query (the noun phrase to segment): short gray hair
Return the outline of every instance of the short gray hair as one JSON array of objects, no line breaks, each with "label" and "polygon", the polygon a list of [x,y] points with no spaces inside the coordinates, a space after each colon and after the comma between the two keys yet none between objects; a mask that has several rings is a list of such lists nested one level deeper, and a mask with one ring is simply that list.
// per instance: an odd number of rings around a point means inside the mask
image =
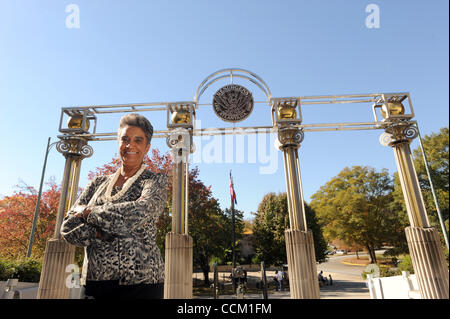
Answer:
[{"label": "short gray hair", "polygon": [[121,119],[119,125],[119,131],[126,126],[133,126],[138,127],[142,129],[147,139],[147,143],[149,144],[152,138],[153,132],[153,127],[150,122],[147,118],[139,114],[135,113],[129,113],[131,114],[124,115]]}]

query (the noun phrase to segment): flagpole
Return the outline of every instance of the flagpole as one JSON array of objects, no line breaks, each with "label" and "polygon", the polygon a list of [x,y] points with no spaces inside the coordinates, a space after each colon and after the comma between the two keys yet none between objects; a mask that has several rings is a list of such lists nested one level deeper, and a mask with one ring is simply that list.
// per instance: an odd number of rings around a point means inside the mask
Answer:
[{"label": "flagpole", "polygon": [[[231,195],[231,203],[232,221],[232,242],[233,240],[232,247],[232,252],[233,264],[233,268],[236,268],[236,264],[235,245],[236,241],[235,234],[235,218],[234,201],[233,194],[229,194]],[[231,169],[230,172],[230,179],[232,182],[231,175]]]}]

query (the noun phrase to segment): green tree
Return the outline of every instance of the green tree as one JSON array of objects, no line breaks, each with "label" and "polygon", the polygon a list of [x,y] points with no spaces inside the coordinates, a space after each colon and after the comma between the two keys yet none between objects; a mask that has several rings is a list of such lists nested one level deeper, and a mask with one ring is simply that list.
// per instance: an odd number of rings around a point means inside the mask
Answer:
[{"label": "green tree", "polygon": [[[205,285],[209,285],[209,279],[210,263],[213,256],[220,256],[224,254],[224,249],[227,245],[226,228],[226,218],[218,203],[217,199],[212,196],[211,187],[206,187],[198,178],[198,169],[196,168],[190,172],[189,181],[189,234],[193,240],[193,257],[194,265],[200,267],[204,275],[204,281]],[[228,233],[228,241],[230,236]]]},{"label": "green tree", "polygon": [[[427,160],[431,177],[437,198],[440,210],[443,217],[446,230],[448,233],[449,215],[449,127],[440,128],[440,133],[432,133],[423,137],[422,143]],[[430,224],[438,230],[441,236],[442,245],[445,245],[441,226],[440,225],[435,202],[432,194],[430,185],[421,148],[417,147],[413,152],[413,156],[414,164],[419,181]],[[394,182],[393,201],[390,206],[398,212],[399,220],[402,224],[402,229],[410,225],[407,213],[398,173],[394,173]],[[408,248],[405,235],[403,237],[398,248],[393,254],[408,253]],[[449,251],[445,248],[447,256]]]},{"label": "green tree", "polygon": [[393,185],[388,172],[384,169],[380,172],[376,172],[374,168],[355,166],[351,168],[345,168],[312,196],[311,206],[315,209],[320,222],[323,227],[325,238],[329,241],[338,238],[349,244],[362,244],[368,251],[371,263],[376,263],[375,248],[384,244],[396,245],[403,234],[402,225],[391,205]]},{"label": "green tree", "polygon": [[[440,128],[440,133],[433,133],[423,136],[422,143],[427,160],[432,181],[443,218],[448,224],[449,214],[449,127]],[[413,150],[414,165],[418,176],[419,181],[429,218],[431,224],[441,231],[435,203],[432,194],[430,184],[426,170],[425,164],[420,147]],[[401,190],[401,186],[399,182],[395,182],[395,186]],[[404,201],[401,201],[402,207],[406,212]]]},{"label": "green tree", "polygon": [[284,234],[284,230],[289,227],[289,221],[287,211],[287,202],[283,204],[283,199],[281,196],[274,193],[270,193],[265,195],[258,207],[255,217],[253,226],[254,246],[258,260],[264,261],[266,265],[272,264],[275,265],[282,265],[286,260],[286,254]]},{"label": "green tree", "polygon": [[[259,206],[255,216],[253,228],[254,240],[254,245],[258,259],[268,264],[281,265],[287,261],[285,242],[285,230],[289,228],[289,218],[286,193],[281,193],[277,195],[273,192],[265,195]],[[317,221],[314,210],[305,204],[307,227],[313,231],[316,261],[321,262],[325,261],[326,242],[324,240],[321,228]]]}]

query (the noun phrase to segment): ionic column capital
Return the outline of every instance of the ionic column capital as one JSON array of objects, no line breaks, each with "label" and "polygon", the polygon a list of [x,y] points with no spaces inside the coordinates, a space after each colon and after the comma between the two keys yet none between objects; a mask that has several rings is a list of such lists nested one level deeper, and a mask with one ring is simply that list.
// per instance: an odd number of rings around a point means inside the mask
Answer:
[{"label": "ionic column capital", "polygon": [[304,134],[302,130],[296,127],[291,127],[287,126],[289,127],[282,127],[278,129],[278,141],[280,142],[280,146],[279,147],[281,151],[287,147],[293,147],[297,149],[301,146],[300,145],[304,138]]},{"label": "ionic column capital", "polygon": [[195,149],[192,139],[192,131],[188,129],[184,128],[178,128],[171,130],[169,134],[166,139],[166,142],[169,147],[173,150],[179,150],[181,149],[188,152],[192,153],[196,150]]},{"label": "ionic column capital", "polygon": [[412,140],[417,137],[419,133],[417,127],[412,125],[414,124],[408,122],[404,123],[396,123],[391,125],[386,128],[384,133],[380,137],[380,143],[385,146],[390,146],[392,147],[399,144],[406,143],[410,144]]},{"label": "ionic column capital", "polygon": [[80,156],[82,159],[87,158],[92,156],[94,152],[93,148],[87,144],[87,140],[78,137],[60,138],[61,140],[56,143],[56,149],[66,157],[70,155],[75,156]]}]

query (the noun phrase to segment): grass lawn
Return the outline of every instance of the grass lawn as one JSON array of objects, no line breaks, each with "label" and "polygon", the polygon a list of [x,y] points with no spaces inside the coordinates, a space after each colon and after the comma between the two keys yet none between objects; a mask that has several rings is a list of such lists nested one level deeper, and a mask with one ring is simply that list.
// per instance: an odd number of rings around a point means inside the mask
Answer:
[{"label": "grass lawn", "polygon": [[[358,259],[355,255],[347,258],[343,260],[347,262],[355,264],[368,265],[370,262],[369,256],[365,255],[363,256],[359,256],[359,258]],[[395,266],[394,262],[392,261],[393,257],[388,257],[381,255],[376,255],[378,265],[379,264],[389,266]],[[401,256],[397,256],[398,259],[401,259]]]}]

